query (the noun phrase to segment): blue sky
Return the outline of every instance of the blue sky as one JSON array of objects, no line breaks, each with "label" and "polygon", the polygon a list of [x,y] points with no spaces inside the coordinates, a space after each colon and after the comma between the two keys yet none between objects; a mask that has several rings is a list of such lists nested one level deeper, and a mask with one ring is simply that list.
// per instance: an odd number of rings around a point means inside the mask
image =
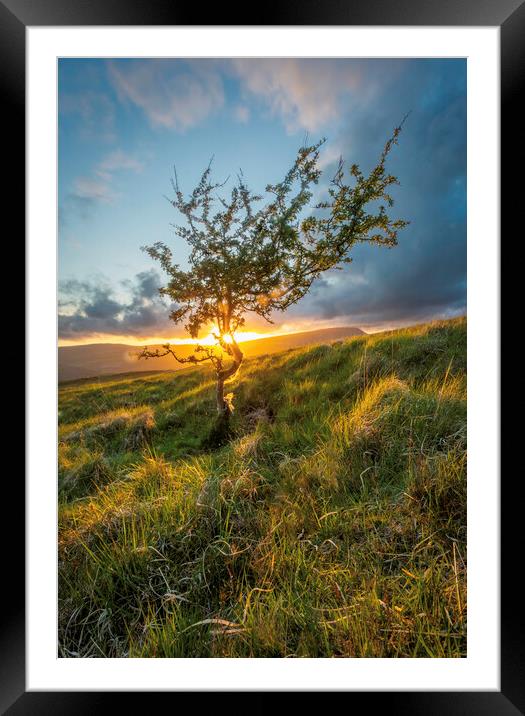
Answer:
[{"label": "blue sky", "polygon": [[[394,191],[394,214],[410,221],[394,249],[363,245],[354,248],[352,265],[319,279],[308,296],[286,313],[277,315],[272,331],[305,329],[328,325],[358,325],[370,330],[466,313],[466,60],[291,59],[157,60],[59,60],[59,335],[62,342],[144,341],[152,337],[182,337],[183,329],[167,321],[168,309],[157,294],[164,276],[140,247],[160,240],[171,245],[177,261],[184,265],[187,250],[169,227],[180,219],[165,197],[170,195],[174,164],[183,190],[191,190],[213,154],[214,177],[224,179],[241,168],[250,186],[257,191],[282,178],[308,133],[310,140],[327,137],[321,156],[323,171],[319,192],[331,176],[339,155],[370,170],[394,127],[410,112],[387,166],[401,181]],[[247,329],[268,330],[268,326],[249,319]]]}]

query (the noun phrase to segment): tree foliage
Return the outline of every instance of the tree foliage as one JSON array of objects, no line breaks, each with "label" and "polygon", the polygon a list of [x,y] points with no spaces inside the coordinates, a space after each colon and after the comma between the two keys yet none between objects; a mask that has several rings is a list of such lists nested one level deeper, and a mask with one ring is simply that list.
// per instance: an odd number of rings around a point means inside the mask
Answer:
[{"label": "tree foliage", "polygon": [[234,334],[244,326],[247,314],[254,313],[271,323],[274,312],[284,311],[307,294],[315,279],[324,272],[351,262],[350,251],[357,242],[365,242],[391,247],[396,245],[398,231],[408,224],[402,219],[391,219],[386,209],[394,204],[389,189],[399,181],[386,171],[386,160],[401,131],[401,124],[386,143],[376,166],[366,176],[355,163],[346,171],[342,157],[329,184],[326,199],[310,208],[314,188],[320,180],[319,156],[324,140],[300,148],[292,166],[280,183],[266,185],[266,202],[249,188],[241,171],[226,199],[220,193],[225,184],[212,181],[212,161],[205,169],[197,185],[187,197],[182,193],[176,173],[172,183],[174,195],[169,201],[184,219],[184,223],[174,225],[175,234],[189,245],[188,269],[174,263],[172,250],[162,242],[142,248],[159,263],[169,279],[160,292],[176,305],[169,317],[177,324],[182,323],[192,338],[198,338],[201,329],[213,326],[217,347],[196,346],[194,355],[180,359],[169,343],[161,350],[142,352],[141,357],[148,358],[171,354],[177,361],[187,363],[212,362],[217,375],[217,405],[219,413],[230,414],[232,402],[224,397],[224,382],[237,372],[243,357]]}]

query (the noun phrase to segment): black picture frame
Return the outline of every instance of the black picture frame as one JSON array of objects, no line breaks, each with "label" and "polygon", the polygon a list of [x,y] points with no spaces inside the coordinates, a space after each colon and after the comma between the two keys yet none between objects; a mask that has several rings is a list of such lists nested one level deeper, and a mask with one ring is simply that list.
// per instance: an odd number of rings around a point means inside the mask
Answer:
[{"label": "black picture frame", "polygon": [[[300,4],[267,3],[254,7],[250,18],[241,17],[222,5],[203,9],[195,5],[181,5],[174,0],[151,0],[147,3],[130,0],[0,0],[0,78],[4,148],[13,154],[8,166],[7,205],[11,216],[25,216],[25,33],[27,26],[132,25],[254,25],[489,26],[500,26],[501,53],[501,233],[510,234],[515,207],[520,207],[521,186],[511,176],[522,131],[522,116],[518,109],[520,81],[525,65],[525,4],[518,0],[350,0],[344,3],[339,0],[305,0]],[[367,709],[384,707],[387,712],[409,714],[495,714],[503,716],[525,712],[525,690],[523,676],[525,661],[524,632],[516,622],[516,613],[522,611],[519,592],[514,585],[518,555],[513,546],[521,542],[519,485],[502,484],[501,545],[501,692],[353,692],[345,694],[347,707],[355,708],[359,700],[366,698]],[[21,474],[10,467],[4,480],[4,514],[13,517],[13,527],[4,530],[3,571],[5,578],[3,596],[7,603],[1,612],[0,645],[0,711],[12,714],[91,714],[104,707],[121,709],[123,694],[112,692],[25,692],[25,610],[24,521],[25,489]],[[266,711],[275,694],[237,693],[234,710],[243,706],[253,714]],[[230,694],[200,693],[213,710],[232,707]],[[134,708],[152,708],[151,693],[132,693]],[[17,221],[10,244],[23,246],[21,222]],[[326,698],[326,694],[308,694],[310,708],[317,708],[317,697]],[[21,329],[12,314],[12,324],[9,336],[19,335]],[[157,693],[156,696],[180,699],[181,693]],[[206,23],[199,22],[205,14]]]}]

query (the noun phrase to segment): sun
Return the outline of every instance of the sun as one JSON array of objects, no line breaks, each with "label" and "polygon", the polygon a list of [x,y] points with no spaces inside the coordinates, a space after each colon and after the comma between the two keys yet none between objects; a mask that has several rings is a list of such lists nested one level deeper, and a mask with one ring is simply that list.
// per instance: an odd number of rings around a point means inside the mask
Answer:
[{"label": "sun", "polygon": [[[238,331],[233,334],[234,338],[237,343],[240,343],[258,339],[264,337],[264,334],[261,334],[254,331]],[[217,341],[213,332],[211,332],[202,339],[196,339],[195,342],[204,345],[216,345]],[[232,336],[225,334],[222,339],[227,343],[232,343]]]},{"label": "sun", "polygon": [[[218,342],[215,337],[216,331],[210,331],[207,335],[200,338],[191,338],[175,339],[168,342],[178,345],[192,345],[217,346]],[[272,337],[279,334],[271,333],[259,333],[255,331],[235,331],[233,335],[237,343],[243,343],[264,338]],[[230,335],[225,334],[223,337],[224,342],[228,343],[232,343],[232,339]],[[154,342],[152,339],[150,343]]]}]

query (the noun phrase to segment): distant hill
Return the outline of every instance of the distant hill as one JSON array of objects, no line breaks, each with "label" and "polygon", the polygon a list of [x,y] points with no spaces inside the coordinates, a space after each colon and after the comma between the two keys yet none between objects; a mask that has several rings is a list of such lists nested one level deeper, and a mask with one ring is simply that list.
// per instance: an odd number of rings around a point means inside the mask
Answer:
[{"label": "distant hill", "polygon": [[[87,345],[62,347],[58,348],[58,382],[119,373],[172,370],[184,368],[170,356],[140,362],[132,355],[140,351],[140,346],[121,344],[91,344]],[[330,342],[352,336],[363,335],[364,331],[356,327],[344,326],[257,339],[242,343],[242,350],[246,357],[251,357],[278,352],[292,348]],[[184,358],[193,352],[193,345],[178,345],[177,354]]]}]

